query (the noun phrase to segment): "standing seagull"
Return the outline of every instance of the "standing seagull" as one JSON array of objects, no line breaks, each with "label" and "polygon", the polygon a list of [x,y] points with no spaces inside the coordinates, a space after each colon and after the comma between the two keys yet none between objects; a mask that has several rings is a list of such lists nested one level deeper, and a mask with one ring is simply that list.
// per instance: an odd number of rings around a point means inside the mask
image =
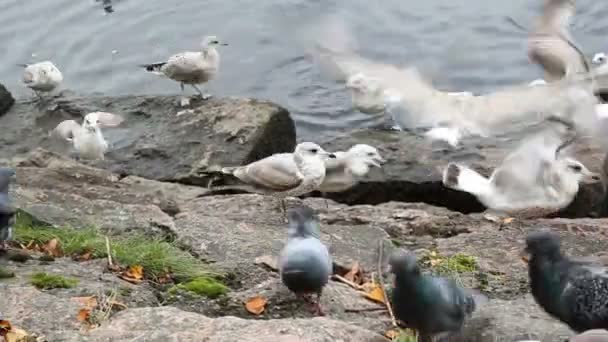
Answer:
[{"label": "standing seagull", "polygon": [[523,259],[528,261],[528,266],[531,291],[537,303],[548,313],[566,324],[573,330],[578,333],[593,329],[608,329],[608,269],[599,263],[588,261],[570,259],[561,252],[559,237],[548,231],[541,230],[528,234],[525,251],[530,256]]},{"label": "standing seagull", "polygon": [[500,166],[495,169],[489,179],[467,167],[453,163],[448,164],[443,173],[443,183],[446,187],[471,193],[490,210],[524,216],[531,214],[541,216],[560,210],[571,203],[578,191],[580,181],[590,182],[599,181],[599,175],[590,171],[580,162],[572,158],[563,156],[561,150],[573,142],[573,138],[562,142],[562,138],[547,131],[539,134],[525,142],[513,152],[507,156]]},{"label": "standing seagull", "polygon": [[333,268],[332,260],[327,248],[320,240],[319,224],[311,208],[301,206],[289,210],[288,215],[289,221],[288,240],[280,254],[279,261],[279,269],[282,283],[299,297],[313,293],[317,294],[317,300],[313,303],[316,315],[324,315],[319,304],[323,287],[327,284]]},{"label": "standing seagull", "polygon": [[575,4],[574,0],[545,0],[545,2],[542,15],[538,19],[535,27],[530,33],[529,40],[528,55],[530,60],[540,65],[543,69],[545,73],[544,79],[548,82],[552,82],[577,73],[589,72],[590,68],[585,56],[573,40],[569,31],[570,21],[575,12]]},{"label": "standing seagull", "polygon": [[408,327],[418,330],[421,336],[420,341],[432,340],[435,335],[442,334],[449,335],[460,332],[466,318],[473,313],[481,303],[488,301],[485,296],[472,290],[460,288],[454,280],[422,274],[414,254],[398,248],[391,256],[389,260],[391,271],[395,276],[394,286],[391,297],[394,309],[395,317]]},{"label": "standing seagull", "polygon": [[215,47],[221,45],[226,47],[227,43],[221,43],[215,35],[207,36],[203,39],[201,51],[189,51],[176,54],[172,56],[165,62],[141,65],[148,71],[156,74],[165,76],[180,83],[181,90],[184,91],[184,84],[191,85],[200,95],[203,100],[209,99],[211,95],[203,93],[196,85],[205,83],[214,78],[219,71],[220,59],[219,53]]},{"label": "standing seagull", "polygon": [[0,168],[0,250],[7,249],[7,241],[12,238],[12,226],[14,223],[14,219],[16,210],[12,205],[8,193],[11,178],[15,176],[15,170],[11,168]]},{"label": "standing seagull", "polygon": [[21,64],[17,65],[25,68],[23,72],[22,81],[28,88],[32,89],[39,98],[42,98],[40,92],[49,92],[55,89],[63,80],[63,76],[60,70],[50,61],[44,61],[33,64]]},{"label": "standing seagull", "polygon": [[[310,142],[304,142],[297,145],[293,153],[282,153],[273,155],[244,166],[222,168],[221,172],[235,177],[246,184],[243,185],[231,185],[216,187],[209,186],[212,191],[235,189],[258,193],[269,194],[280,199],[283,214],[285,214],[285,204],[283,199],[287,197],[296,197],[316,190],[322,184],[326,174],[325,162],[326,158],[337,158],[334,154],[326,152],[317,144]],[[296,169],[292,168],[295,162]]]},{"label": "standing seagull", "polygon": [[103,112],[93,112],[85,115],[82,125],[78,124],[75,120],[65,120],[58,124],[52,132],[53,133],[73,144],[73,146],[79,158],[88,159],[99,159],[104,160],[104,155],[108,148],[108,144],[102,134],[100,127],[114,127],[120,125],[124,120],[121,115]]}]

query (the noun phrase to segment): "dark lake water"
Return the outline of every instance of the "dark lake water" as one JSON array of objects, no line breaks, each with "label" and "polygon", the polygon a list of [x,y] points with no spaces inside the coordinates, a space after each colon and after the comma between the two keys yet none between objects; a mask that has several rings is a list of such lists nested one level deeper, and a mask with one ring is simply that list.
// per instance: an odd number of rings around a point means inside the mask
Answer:
[{"label": "dark lake water", "polygon": [[[307,58],[305,49],[294,36],[295,31],[318,20],[328,12],[336,13],[352,27],[363,55],[387,62],[416,65],[442,89],[484,92],[517,82],[526,82],[541,75],[539,69],[527,61],[525,35],[503,19],[509,14],[528,26],[536,13],[541,1],[520,0],[500,1],[474,0],[461,1],[447,0],[382,0],[374,3],[361,0],[266,0],[262,1],[224,0],[113,0],[114,13],[105,14],[101,3],[90,0],[1,0],[0,5],[0,57],[0,80],[20,99],[32,94],[20,84],[21,71],[15,64],[51,59],[64,73],[63,88],[82,94],[178,94],[179,86],[175,83],[144,72],[136,66],[142,63],[161,61],[174,53],[198,48],[203,35],[214,34],[231,45],[221,49],[222,63],[219,77],[207,85],[208,91],[219,96],[243,95],[272,100],[288,108],[296,119],[300,138],[313,138],[350,127],[363,127],[374,124],[373,119],[349,109],[349,94]],[[608,1],[578,0],[574,36],[590,57],[594,52],[608,50]]]}]

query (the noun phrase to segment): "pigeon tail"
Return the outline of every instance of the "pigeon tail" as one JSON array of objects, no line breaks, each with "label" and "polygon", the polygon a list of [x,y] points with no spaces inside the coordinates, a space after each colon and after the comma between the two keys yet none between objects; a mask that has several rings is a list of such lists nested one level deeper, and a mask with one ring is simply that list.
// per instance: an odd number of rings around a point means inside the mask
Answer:
[{"label": "pigeon tail", "polygon": [[457,165],[453,163],[449,163],[443,173],[443,182],[444,186],[453,189],[470,193],[477,196],[480,195],[484,195],[490,192],[491,186],[490,180],[484,177],[475,171],[467,167]]},{"label": "pigeon tail", "polygon": [[464,289],[467,296],[465,307],[465,311],[467,315],[470,315],[476,310],[489,301],[488,297],[478,291],[471,289]]}]

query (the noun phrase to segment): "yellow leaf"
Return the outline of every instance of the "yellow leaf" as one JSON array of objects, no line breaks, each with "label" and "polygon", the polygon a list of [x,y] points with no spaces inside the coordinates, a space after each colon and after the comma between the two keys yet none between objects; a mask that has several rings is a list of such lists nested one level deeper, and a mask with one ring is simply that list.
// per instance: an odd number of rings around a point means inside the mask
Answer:
[{"label": "yellow leaf", "polygon": [[143,279],[143,267],[140,265],[133,265],[128,268],[128,270],[122,272],[119,276],[120,278],[132,283],[137,284],[141,283]]},{"label": "yellow leaf", "polygon": [[510,223],[515,219],[510,217],[509,218],[505,218],[503,221],[503,224],[508,224]]},{"label": "yellow leaf", "polygon": [[90,317],[90,313],[91,313],[89,309],[82,309],[78,311],[77,320],[80,322],[87,322]]},{"label": "yellow leaf", "polygon": [[71,299],[76,302],[82,305],[91,310],[97,307],[98,304],[97,299],[95,296],[91,296],[87,297],[72,297]]},{"label": "yellow leaf", "polygon": [[60,243],[58,239],[54,238],[42,246],[41,247],[42,251],[54,257],[62,257],[63,253],[61,249]]},{"label": "yellow leaf", "polygon": [[0,336],[2,336],[12,329],[12,327],[10,321],[4,320],[0,320]]},{"label": "yellow leaf", "polygon": [[399,337],[400,333],[398,329],[391,329],[387,331],[386,331],[384,335],[389,339],[392,340],[397,339],[395,338]]},{"label": "yellow leaf", "polygon": [[361,274],[361,268],[359,263],[358,262],[354,262],[350,269],[344,276],[344,278],[356,284],[360,283],[362,279]]},{"label": "yellow leaf", "polygon": [[384,296],[384,292],[380,284],[372,284],[374,285],[370,287],[370,289],[365,292],[364,293],[364,297],[365,297],[373,301],[383,304],[385,303]]},{"label": "yellow leaf", "polygon": [[250,313],[254,314],[255,315],[259,315],[264,312],[267,301],[266,299],[260,296],[256,296],[247,300],[245,304],[246,310]]},{"label": "yellow leaf", "polygon": [[7,333],[5,337],[4,337],[6,342],[27,342],[28,340],[29,334],[25,331],[21,329],[13,327],[11,331]]}]

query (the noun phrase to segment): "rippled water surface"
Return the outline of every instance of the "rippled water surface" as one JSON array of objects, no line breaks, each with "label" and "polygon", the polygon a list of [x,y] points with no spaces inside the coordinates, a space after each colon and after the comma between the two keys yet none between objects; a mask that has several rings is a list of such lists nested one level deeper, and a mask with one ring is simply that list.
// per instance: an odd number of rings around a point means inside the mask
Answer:
[{"label": "rippled water surface", "polygon": [[[288,108],[296,117],[300,138],[314,137],[347,127],[362,127],[372,124],[366,116],[349,109],[349,95],[340,85],[334,82],[307,58],[305,49],[295,38],[295,32],[330,12],[337,13],[353,27],[362,54],[381,61],[416,65],[441,88],[450,90],[489,91],[503,85],[530,80],[540,76],[539,69],[527,61],[525,34],[504,21],[504,16],[509,15],[528,25],[539,7],[533,0],[496,1],[478,0],[457,1],[451,0],[384,0],[376,2],[357,0],[326,1],[314,0],[265,0],[261,1],[223,0],[113,0],[114,13],[105,14],[101,2],[90,0],[1,0],[0,5],[0,57],[0,82],[6,84],[19,98],[32,95],[19,84],[21,70],[14,64],[47,60],[53,60],[64,73],[64,88],[83,94],[179,94],[179,84],[144,72],[137,68],[137,64],[161,61],[176,52],[198,48],[203,35],[215,34],[231,45],[222,49],[222,64],[219,77],[208,85],[208,91],[218,95],[243,95],[273,100]],[[608,49],[608,1],[579,0],[574,35],[588,55]]]}]

